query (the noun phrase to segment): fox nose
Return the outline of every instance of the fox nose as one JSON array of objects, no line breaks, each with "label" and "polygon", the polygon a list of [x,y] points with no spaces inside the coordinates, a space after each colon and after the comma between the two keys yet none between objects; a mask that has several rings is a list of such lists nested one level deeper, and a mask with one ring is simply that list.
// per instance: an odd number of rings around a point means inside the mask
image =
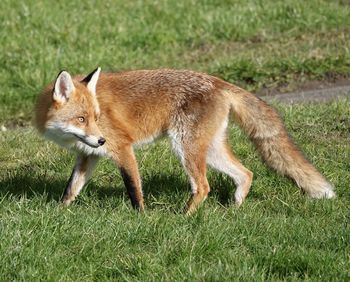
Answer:
[{"label": "fox nose", "polygon": [[98,143],[101,147],[106,141],[106,139],[102,137],[101,136],[98,140]]}]

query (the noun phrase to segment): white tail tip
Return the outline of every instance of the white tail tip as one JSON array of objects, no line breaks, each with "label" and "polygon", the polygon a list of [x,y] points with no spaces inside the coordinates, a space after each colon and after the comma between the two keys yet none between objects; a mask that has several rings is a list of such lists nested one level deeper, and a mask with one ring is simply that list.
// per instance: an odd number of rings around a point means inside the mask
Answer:
[{"label": "white tail tip", "polygon": [[327,199],[335,198],[336,196],[335,191],[334,193],[333,188],[330,184],[329,186],[323,187],[324,188],[317,191],[315,191],[309,194],[310,197],[318,199],[324,198]]}]

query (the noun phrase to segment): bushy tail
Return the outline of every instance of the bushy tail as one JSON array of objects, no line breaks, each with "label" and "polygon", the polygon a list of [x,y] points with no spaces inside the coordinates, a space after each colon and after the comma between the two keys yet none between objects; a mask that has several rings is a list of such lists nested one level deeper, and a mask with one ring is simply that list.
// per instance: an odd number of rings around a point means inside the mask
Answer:
[{"label": "bushy tail", "polygon": [[335,196],[332,186],[324,177],[303,155],[290,138],[277,112],[271,106],[252,94],[239,88],[233,88],[228,94],[231,100],[232,108],[236,120],[248,135],[257,148],[266,163],[281,174],[286,175],[293,179],[299,187],[305,191],[308,195],[314,198],[331,198]]}]

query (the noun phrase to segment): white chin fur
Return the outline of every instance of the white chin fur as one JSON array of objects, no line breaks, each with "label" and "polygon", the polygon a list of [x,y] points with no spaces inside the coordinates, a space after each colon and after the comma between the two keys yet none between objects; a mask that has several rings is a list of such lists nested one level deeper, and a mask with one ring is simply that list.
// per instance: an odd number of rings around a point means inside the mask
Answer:
[{"label": "white chin fur", "polygon": [[62,123],[49,123],[46,127],[47,129],[44,135],[48,139],[53,141],[63,147],[68,149],[72,149],[75,151],[81,152],[87,155],[92,155],[103,156],[107,155],[107,151],[105,146],[101,146],[98,143],[98,137],[92,136],[86,136],[84,131],[80,129],[73,126],[67,126]]},{"label": "white chin fur", "polygon": [[77,141],[72,148],[72,149],[76,151],[81,152],[87,155],[106,156],[108,155],[107,151],[105,146],[93,147],[90,146],[80,141]]},{"label": "white chin fur", "polygon": [[68,148],[72,147],[76,141],[77,140],[76,137],[72,136],[71,134],[65,133],[57,129],[49,128],[51,129],[46,130],[44,134],[44,137],[54,142],[63,147]]}]

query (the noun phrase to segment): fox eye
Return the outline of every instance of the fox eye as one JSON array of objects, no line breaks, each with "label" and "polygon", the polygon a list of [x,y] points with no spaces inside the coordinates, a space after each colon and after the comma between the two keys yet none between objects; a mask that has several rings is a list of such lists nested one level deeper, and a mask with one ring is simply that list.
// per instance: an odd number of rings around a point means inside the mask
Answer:
[{"label": "fox eye", "polygon": [[78,120],[80,123],[84,123],[85,122],[85,118],[81,116],[82,117],[78,117]]}]

